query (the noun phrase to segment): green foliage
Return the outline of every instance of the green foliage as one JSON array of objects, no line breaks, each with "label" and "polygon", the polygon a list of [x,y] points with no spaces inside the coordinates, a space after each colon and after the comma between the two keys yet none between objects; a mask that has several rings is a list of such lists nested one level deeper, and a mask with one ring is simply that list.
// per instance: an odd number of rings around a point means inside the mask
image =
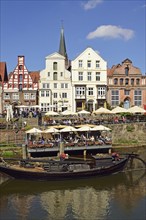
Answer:
[{"label": "green foliage", "polygon": [[14,152],[12,151],[3,151],[2,156],[5,157],[14,157]]},{"label": "green foliage", "polygon": [[138,140],[132,139],[134,140],[127,140],[123,138],[124,139],[120,138],[122,139],[118,139],[118,144],[128,144],[126,145],[134,144],[138,144]]},{"label": "green foliage", "polygon": [[133,132],[135,128],[133,125],[127,125],[126,128],[127,132]]}]

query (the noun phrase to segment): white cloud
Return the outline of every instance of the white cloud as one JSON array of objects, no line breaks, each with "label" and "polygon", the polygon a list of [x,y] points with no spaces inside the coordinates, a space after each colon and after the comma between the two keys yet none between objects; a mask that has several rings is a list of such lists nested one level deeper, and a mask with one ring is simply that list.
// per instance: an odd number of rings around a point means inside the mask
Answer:
[{"label": "white cloud", "polygon": [[117,38],[121,38],[127,40],[131,39],[134,35],[134,31],[130,29],[126,29],[119,27],[121,26],[107,25],[103,25],[99,27],[97,27],[97,29],[95,31],[91,32],[87,35],[87,39],[102,38],[112,38],[116,39]]},{"label": "white cloud", "polygon": [[94,9],[97,5],[103,2],[103,0],[90,0],[85,3],[83,3],[83,8],[86,10]]}]

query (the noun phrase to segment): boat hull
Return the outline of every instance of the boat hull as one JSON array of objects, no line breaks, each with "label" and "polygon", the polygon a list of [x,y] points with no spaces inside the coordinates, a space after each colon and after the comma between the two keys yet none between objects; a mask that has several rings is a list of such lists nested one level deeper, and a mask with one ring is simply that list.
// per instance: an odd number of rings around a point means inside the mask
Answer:
[{"label": "boat hull", "polygon": [[1,172],[7,175],[16,179],[36,180],[50,180],[48,181],[55,180],[61,180],[74,179],[87,178],[92,177],[109,175],[122,171],[125,167],[127,163],[128,159],[126,158],[124,158],[117,162],[112,164],[111,166],[105,167],[99,167],[91,169],[81,170],[72,171],[60,172],[53,172],[45,171],[39,172],[33,171],[33,169],[30,170],[29,168],[25,169],[20,169],[22,168],[17,169],[10,166],[9,167],[2,165],[0,165],[0,172]]}]

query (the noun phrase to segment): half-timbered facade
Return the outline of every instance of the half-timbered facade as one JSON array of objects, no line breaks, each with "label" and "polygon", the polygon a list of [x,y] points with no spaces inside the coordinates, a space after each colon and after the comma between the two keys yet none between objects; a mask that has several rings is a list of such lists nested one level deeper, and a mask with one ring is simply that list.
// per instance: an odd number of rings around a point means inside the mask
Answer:
[{"label": "half-timbered facade", "polygon": [[10,103],[14,105],[12,106],[19,105],[25,105],[29,106],[38,104],[38,97],[39,75],[39,71],[33,72],[29,72],[26,67],[25,64],[25,57],[23,56],[18,56],[18,62],[16,67],[13,72],[10,73],[8,77],[8,82],[5,82],[3,86],[3,97],[4,107],[8,107],[6,106]]}]

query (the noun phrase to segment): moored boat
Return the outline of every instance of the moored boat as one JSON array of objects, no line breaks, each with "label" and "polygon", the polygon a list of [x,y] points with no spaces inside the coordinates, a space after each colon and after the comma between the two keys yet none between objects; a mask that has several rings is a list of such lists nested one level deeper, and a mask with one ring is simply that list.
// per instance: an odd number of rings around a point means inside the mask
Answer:
[{"label": "moored boat", "polygon": [[14,163],[7,163],[4,159],[0,164],[0,172],[1,172],[9,176],[18,179],[45,180],[59,180],[76,179],[94,177],[99,176],[110,175],[114,173],[122,171],[125,167],[128,161],[129,157],[130,156],[116,158],[116,159],[111,156],[104,156],[98,155],[96,156],[92,156],[92,158],[91,159],[83,160],[66,159],[62,160],[55,160],[29,159],[18,161]]}]

